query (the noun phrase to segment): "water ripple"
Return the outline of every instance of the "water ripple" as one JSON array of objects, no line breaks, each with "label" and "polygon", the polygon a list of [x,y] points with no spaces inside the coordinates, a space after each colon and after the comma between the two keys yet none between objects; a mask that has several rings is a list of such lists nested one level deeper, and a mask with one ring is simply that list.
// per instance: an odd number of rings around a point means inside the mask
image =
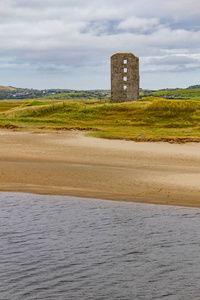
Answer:
[{"label": "water ripple", "polygon": [[117,299],[124,300],[141,299],[154,300],[158,299],[177,300],[200,299],[200,266],[200,234],[199,227],[200,213],[199,209],[181,208],[130,203],[62,197],[54,197],[23,194],[0,193],[0,262],[1,266],[0,275],[0,300],[64,300],[68,299],[79,300],[94,300]]}]

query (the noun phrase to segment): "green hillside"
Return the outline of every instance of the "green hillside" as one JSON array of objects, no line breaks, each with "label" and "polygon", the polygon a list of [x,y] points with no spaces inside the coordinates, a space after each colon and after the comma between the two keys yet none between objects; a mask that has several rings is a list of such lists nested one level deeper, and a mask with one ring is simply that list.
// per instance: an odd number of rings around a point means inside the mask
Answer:
[{"label": "green hillside", "polygon": [[89,91],[79,91],[67,89],[52,89],[40,90],[28,89],[20,88],[8,87],[0,86],[0,100],[11,99],[21,100],[26,99],[56,99],[54,100],[78,99],[82,100],[87,99],[103,99],[106,97],[110,97],[110,91],[105,90]]},{"label": "green hillside", "polygon": [[143,90],[141,94],[144,96],[153,96],[162,97],[168,99],[187,99],[200,100],[200,85],[194,85],[196,86],[191,86],[185,89],[179,89],[181,88],[173,89],[166,89],[154,91]]},{"label": "green hillside", "polygon": [[112,103],[107,99],[102,100],[94,99],[87,99],[83,100],[77,99],[70,100],[66,99],[58,100],[53,99],[20,101],[14,100],[0,101],[0,126],[3,128],[15,128],[15,130],[52,131],[69,130],[74,129],[87,131],[89,135],[100,137],[114,139],[122,139],[140,141],[158,141],[177,142],[196,141],[200,142],[200,100],[170,100],[152,96],[143,98],[138,101],[123,103]]}]

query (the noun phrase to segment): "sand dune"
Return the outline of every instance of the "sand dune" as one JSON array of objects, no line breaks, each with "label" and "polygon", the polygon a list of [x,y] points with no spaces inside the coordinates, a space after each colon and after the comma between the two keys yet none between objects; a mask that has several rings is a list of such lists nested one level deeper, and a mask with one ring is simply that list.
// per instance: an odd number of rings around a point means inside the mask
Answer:
[{"label": "sand dune", "polygon": [[152,143],[138,143],[130,141],[109,140],[86,137],[80,132],[45,133],[39,134],[28,132],[16,132],[8,130],[0,130],[0,191],[27,192],[45,194],[55,194],[128,201],[200,207],[200,144],[192,143],[184,144]]}]

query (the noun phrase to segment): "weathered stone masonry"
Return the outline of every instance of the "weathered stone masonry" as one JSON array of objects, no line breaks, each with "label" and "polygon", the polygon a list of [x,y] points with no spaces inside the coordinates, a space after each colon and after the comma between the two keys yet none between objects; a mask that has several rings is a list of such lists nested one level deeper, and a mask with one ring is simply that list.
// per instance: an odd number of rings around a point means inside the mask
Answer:
[{"label": "weathered stone masonry", "polygon": [[111,56],[111,100],[115,102],[128,101],[134,101],[139,99],[139,58],[135,56],[131,53],[117,53]]}]

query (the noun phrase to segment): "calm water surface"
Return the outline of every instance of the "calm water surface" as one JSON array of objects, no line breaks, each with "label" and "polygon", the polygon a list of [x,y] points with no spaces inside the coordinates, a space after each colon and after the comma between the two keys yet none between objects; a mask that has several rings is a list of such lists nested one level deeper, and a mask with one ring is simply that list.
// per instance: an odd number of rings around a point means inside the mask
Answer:
[{"label": "calm water surface", "polygon": [[63,300],[67,299],[72,300],[99,300],[103,299],[108,300],[116,299],[125,300],[153,299],[180,300],[200,299],[200,209],[160,206],[131,203],[52,196],[41,196],[26,194],[0,193],[0,299],[5,300]]}]

